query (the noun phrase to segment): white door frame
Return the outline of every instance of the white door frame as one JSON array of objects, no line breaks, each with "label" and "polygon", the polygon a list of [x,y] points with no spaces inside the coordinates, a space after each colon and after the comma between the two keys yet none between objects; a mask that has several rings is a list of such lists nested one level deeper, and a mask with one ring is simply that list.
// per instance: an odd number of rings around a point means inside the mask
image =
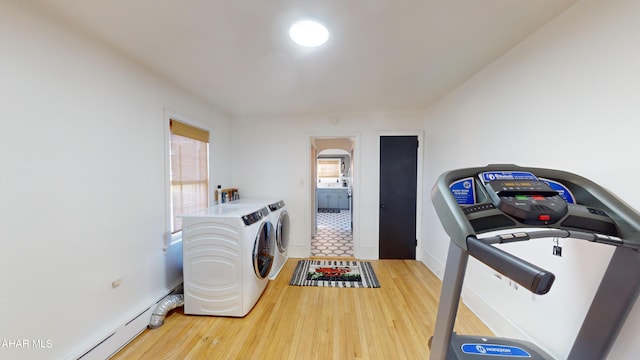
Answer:
[{"label": "white door frame", "polygon": [[[354,170],[352,188],[352,197],[353,215],[352,219],[353,223],[352,233],[354,250],[354,257],[358,258],[360,251],[360,196],[360,179],[361,177],[359,173],[361,168],[360,159],[360,134],[357,132],[343,132],[331,133],[323,132],[325,133],[310,134],[306,149],[313,149],[313,140],[318,139],[353,138],[353,145],[352,168]],[[315,201],[311,200],[311,196],[315,197],[316,185],[316,180],[314,176],[312,161],[315,161],[317,154],[312,154],[308,156],[307,173],[309,177],[308,183],[313,184],[310,188],[310,194],[309,203],[310,215],[313,217],[309,223],[311,227],[307,229],[307,234],[313,234],[316,220],[317,212]],[[306,250],[307,256],[311,256],[311,238],[306,245]]]}]

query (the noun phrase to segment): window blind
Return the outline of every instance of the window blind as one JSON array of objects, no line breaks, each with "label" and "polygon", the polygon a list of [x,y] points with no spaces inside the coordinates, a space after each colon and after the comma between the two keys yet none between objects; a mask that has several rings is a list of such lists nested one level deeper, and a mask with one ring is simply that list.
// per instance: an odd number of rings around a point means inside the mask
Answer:
[{"label": "window blind", "polygon": [[178,216],[207,208],[208,204],[209,171],[208,164],[209,132],[175,120],[170,120],[171,132],[171,153],[170,157],[171,169],[171,191],[172,217],[171,232],[175,233],[182,230],[182,219]]},{"label": "window blind", "polygon": [[317,164],[317,173],[319,178],[338,178],[340,175],[340,159],[318,159]]},{"label": "window blind", "polygon": [[205,130],[186,124],[176,120],[170,119],[170,125],[171,133],[177,135],[186,137],[203,142],[208,143],[209,141],[209,131]]}]

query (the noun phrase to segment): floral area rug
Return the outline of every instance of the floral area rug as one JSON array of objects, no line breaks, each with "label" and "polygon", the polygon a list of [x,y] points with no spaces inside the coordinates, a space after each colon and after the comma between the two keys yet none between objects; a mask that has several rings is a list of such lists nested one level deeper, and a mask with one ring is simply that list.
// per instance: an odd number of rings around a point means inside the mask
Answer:
[{"label": "floral area rug", "polygon": [[295,269],[289,284],[297,286],[313,286],[334,287],[357,288],[379,288],[380,285],[372,267],[370,262],[357,261],[353,260],[300,260]]}]

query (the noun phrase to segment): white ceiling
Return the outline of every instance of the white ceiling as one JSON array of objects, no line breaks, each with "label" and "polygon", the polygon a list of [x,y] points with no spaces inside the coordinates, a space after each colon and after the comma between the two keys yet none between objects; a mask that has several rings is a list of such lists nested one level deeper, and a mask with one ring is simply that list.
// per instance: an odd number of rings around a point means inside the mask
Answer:
[{"label": "white ceiling", "polygon": [[[423,109],[532,33],[577,0],[30,0],[42,9],[103,40],[230,114],[301,113],[327,113]],[[287,35],[289,25],[301,17],[311,17],[324,21],[332,35],[325,47],[314,49],[301,48],[291,43]]]}]

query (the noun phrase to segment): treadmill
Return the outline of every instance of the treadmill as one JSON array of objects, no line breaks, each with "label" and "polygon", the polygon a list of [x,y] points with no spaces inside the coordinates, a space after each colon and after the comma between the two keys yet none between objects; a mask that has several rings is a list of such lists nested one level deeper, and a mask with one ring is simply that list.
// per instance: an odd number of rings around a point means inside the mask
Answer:
[{"label": "treadmill", "polygon": [[[527,341],[494,337],[459,335],[453,331],[469,255],[472,256],[535,294],[544,295],[551,289],[556,275],[500,249],[499,244],[543,238],[571,238],[615,246],[615,250],[567,358],[579,360],[600,360],[606,358],[640,293],[640,214],[604,188],[581,176],[564,171],[540,168],[530,168],[509,164],[496,164],[479,167],[454,170],[443,173],[438,179],[432,191],[432,201],[440,221],[451,240],[446,263],[434,334],[429,340],[430,359],[554,359],[539,347]],[[501,230],[500,235],[479,237],[480,234]],[[554,252],[562,250],[554,246]]]}]

